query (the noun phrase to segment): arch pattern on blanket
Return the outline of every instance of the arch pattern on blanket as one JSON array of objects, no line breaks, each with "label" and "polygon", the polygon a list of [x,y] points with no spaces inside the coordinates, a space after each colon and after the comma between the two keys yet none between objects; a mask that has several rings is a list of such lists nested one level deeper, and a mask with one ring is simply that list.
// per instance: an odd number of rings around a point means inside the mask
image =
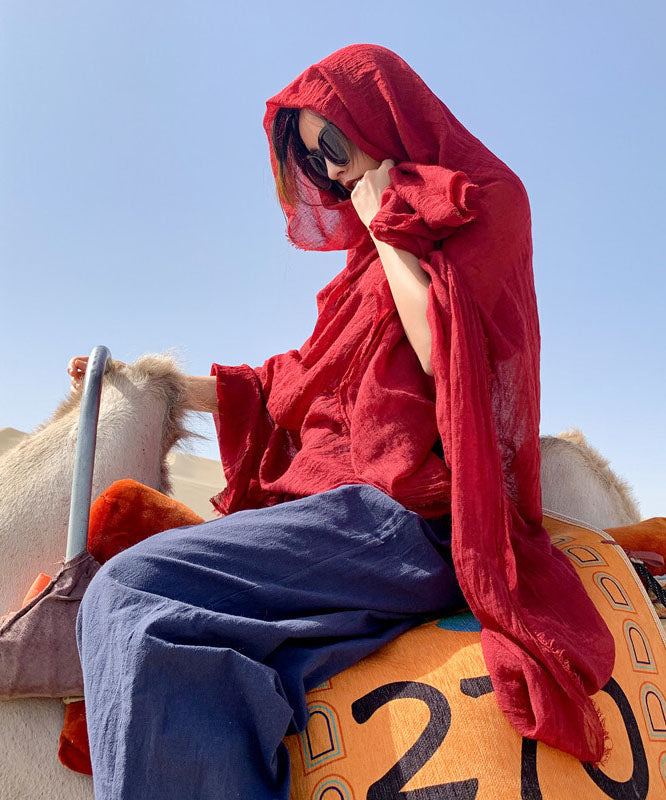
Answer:
[{"label": "arch pattern on blanket", "polygon": [[560,516],[544,516],[544,523],[555,546],[567,554],[616,639],[616,665],[610,681],[593,697],[604,715],[613,747],[606,762],[596,771],[569,755],[517,734],[500,711],[481,651],[479,624],[469,611],[424,623],[307,693],[312,716],[305,732],[286,737],[292,763],[292,800],[400,800],[418,788],[418,800],[449,798],[460,800],[560,800],[564,797],[583,797],[587,800],[623,800],[628,797],[650,800],[666,797],[666,636],[653,607],[621,547],[605,532],[593,530]]}]

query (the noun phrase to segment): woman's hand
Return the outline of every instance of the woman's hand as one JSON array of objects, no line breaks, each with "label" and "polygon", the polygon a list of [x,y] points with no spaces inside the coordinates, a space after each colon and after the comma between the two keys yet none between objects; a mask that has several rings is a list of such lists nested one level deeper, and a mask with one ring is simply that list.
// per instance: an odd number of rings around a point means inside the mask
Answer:
[{"label": "woman's hand", "polygon": [[396,165],[392,159],[385,159],[377,169],[367,170],[351,192],[351,200],[359,217],[367,228],[380,208],[382,194],[384,190],[391,182],[387,172]]},{"label": "woman's hand", "polygon": [[69,394],[74,395],[81,389],[89,358],[86,356],[81,356],[79,357],[74,357],[68,362],[67,371],[70,376],[71,385]]},{"label": "woman's hand", "polygon": [[[70,394],[75,395],[82,387],[85,374],[88,364],[89,356],[74,357],[68,362],[67,371],[70,376],[71,383]],[[125,366],[124,362],[113,359],[113,363],[114,367]]]}]

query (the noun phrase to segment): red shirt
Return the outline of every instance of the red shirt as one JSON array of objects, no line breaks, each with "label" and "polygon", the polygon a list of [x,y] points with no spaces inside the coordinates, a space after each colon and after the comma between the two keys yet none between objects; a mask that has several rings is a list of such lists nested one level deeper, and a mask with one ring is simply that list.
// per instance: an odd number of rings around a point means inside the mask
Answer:
[{"label": "red shirt", "polygon": [[[213,365],[211,374],[217,375],[219,442],[228,485],[213,501],[219,513],[266,506],[328,490],[347,483],[365,483],[373,485],[424,517],[437,517],[450,511],[450,474],[444,462],[431,449],[439,437],[435,416],[435,379],[424,372],[406,336],[376,251],[368,253],[368,267],[351,274],[345,269],[317,294],[318,320],[312,335],[301,348],[269,358],[262,367]],[[399,389],[389,395],[395,412],[386,420],[386,435],[364,436],[367,419],[381,420],[374,407],[389,398],[373,392],[378,375]],[[246,433],[239,441],[239,413]]]}]

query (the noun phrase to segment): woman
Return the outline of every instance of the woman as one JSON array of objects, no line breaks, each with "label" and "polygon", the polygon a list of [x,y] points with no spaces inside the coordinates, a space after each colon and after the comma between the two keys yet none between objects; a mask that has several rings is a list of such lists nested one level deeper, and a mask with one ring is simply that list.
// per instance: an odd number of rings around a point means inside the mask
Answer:
[{"label": "woman", "polygon": [[[264,125],[288,238],[299,249],[347,249],[346,267],[317,295],[318,319],[302,348],[271,357],[262,367],[212,365],[211,377],[191,377],[190,406],[213,412],[228,486],[213,499],[220,519],[155,535],[106,562],[90,584],[79,613],[77,633],[82,662],[96,798],[205,797],[288,798],[289,764],[282,737],[307,725],[306,691],[424,619],[467,602],[481,623],[484,654],[498,703],[517,730],[594,763],[604,755],[603,722],[590,698],[610,677],[614,655],[612,638],[564,555],[554,548],[541,524],[539,472],[539,333],[531,263],[530,212],[525,190],[515,174],[466,130],[402,59],[382,46],[353,44],[316,63],[267,103]],[[75,390],[85,368],[85,358],[69,364]]]}]

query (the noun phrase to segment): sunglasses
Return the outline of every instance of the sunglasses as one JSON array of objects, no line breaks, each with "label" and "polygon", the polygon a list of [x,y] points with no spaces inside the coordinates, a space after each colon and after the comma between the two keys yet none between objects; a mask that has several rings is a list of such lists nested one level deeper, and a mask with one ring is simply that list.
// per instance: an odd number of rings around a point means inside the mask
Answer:
[{"label": "sunglasses", "polygon": [[318,141],[319,146],[317,150],[306,155],[304,166],[305,173],[314,185],[321,189],[329,190],[334,182],[329,178],[326,160],[337,165],[346,165],[350,159],[342,139],[342,135],[339,129],[328,121],[319,132]]}]

